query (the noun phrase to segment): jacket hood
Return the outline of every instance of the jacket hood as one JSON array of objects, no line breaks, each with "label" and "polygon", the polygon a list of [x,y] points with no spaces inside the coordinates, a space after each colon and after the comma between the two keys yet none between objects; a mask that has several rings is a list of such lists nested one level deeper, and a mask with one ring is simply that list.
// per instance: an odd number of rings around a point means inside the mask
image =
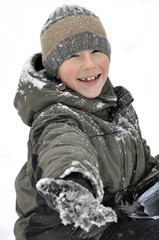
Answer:
[{"label": "jacket hood", "polygon": [[107,79],[106,83],[103,88],[101,94],[96,98],[90,99],[85,97],[81,95],[69,88],[67,88],[63,91],[58,89],[59,83],[56,79],[50,79],[46,76],[46,72],[42,64],[42,57],[41,53],[37,53],[29,58],[27,62],[23,66],[16,94],[14,101],[14,105],[18,112],[23,122],[31,127],[35,114],[41,111],[45,108],[51,105],[59,103],[66,105],[70,107],[85,111],[89,113],[96,114],[110,107],[115,107],[116,105],[117,97],[114,91],[114,89],[109,79]]}]

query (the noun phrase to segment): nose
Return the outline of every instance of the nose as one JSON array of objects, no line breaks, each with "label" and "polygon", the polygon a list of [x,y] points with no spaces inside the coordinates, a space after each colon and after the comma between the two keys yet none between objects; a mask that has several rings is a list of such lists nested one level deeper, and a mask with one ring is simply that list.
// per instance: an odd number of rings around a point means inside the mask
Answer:
[{"label": "nose", "polygon": [[95,67],[95,63],[92,56],[90,55],[92,54],[87,54],[89,55],[85,55],[83,59],[83,67],[82,65],[83,70],[94,69]]}]

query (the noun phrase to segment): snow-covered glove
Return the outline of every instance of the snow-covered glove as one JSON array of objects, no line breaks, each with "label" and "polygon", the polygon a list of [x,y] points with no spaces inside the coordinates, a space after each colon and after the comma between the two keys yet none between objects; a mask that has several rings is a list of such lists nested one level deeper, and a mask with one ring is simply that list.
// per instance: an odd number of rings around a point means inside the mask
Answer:
[{"label": "snow-covered glove", "polygon": [[108,222],[116,222],[117,218],[116,214],[112,208],[108,207],[104,207],[98,200],[94,198],[93,194],[81,185],[72,181],[67,180],[55,180],[51,178],[45,178],[40,180],[39,180],[36,186],[38,191],[45,199],[50,208],[56,209],[59,213],[63,224],[65,225],[73,223],[75,227],[80,227],[88,232],[92,225],[95,225],[99,227],[106,224]]}]

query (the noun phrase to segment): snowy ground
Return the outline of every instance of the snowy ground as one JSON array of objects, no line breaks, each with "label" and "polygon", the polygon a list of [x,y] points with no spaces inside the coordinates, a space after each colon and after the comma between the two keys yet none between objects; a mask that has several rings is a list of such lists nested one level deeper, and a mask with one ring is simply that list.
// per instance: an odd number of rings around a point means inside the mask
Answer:
[{"label": "snowy ground", "polygon": [[103,1],[81,0],[56,1],[50,0],[1,0],[0,5],[0,20],[1,24],[0,33],[0,46],[1,85],[0,92],[1,116],[0,121],[1,125],[0,132],[0,143],[1,147],[0,156],[0,181],[1,185],[0,190],[0,237],[4,240],[14,240],[13,229],[14,222],[17,217],[15,213],[15,203],[14,180],[18,172],[27,159],[27,141],[29,128],[22,123],[17,113],[12,104],[18,82],[18,80],[22,65],[31,54],[40,51],[39,33],[48,16],[55,8],[64,4],[78,4],[86,7],[99,15],[106,29],[107,34],[112,47],[112,56],[110,72],[109,76],[114,85],[122,85],[128,88],[132,93],[135,99],[134,105],[139,116],[143,137],[146,138],[151,148],[153,156],[158,154],[158,143],[159,129],[158,125],[159,119],[158,96],[159,84],[159,0],[107,0]]}]

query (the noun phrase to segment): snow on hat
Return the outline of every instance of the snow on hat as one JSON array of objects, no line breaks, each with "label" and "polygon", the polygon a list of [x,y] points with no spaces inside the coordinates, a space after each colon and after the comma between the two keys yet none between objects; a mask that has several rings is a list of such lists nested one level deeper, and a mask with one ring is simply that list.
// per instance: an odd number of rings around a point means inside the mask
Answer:
[{"label": "snow on hat", "polygon": [[99,18],[93,13],[85,8],[75,5],[67,6],[69,5],[65,5],[59,8],[58,8],[51,14],[46,22],[43,27],[41,33],[41,39],[42,55],[43,63],[48,75],[52,76],[56,76],[57,71],[60,65],[67,59],[76,53],[81,51],[90,49],[94,50],[98,50],[106,54],[110,59],[111,49],[104,28]]}]

